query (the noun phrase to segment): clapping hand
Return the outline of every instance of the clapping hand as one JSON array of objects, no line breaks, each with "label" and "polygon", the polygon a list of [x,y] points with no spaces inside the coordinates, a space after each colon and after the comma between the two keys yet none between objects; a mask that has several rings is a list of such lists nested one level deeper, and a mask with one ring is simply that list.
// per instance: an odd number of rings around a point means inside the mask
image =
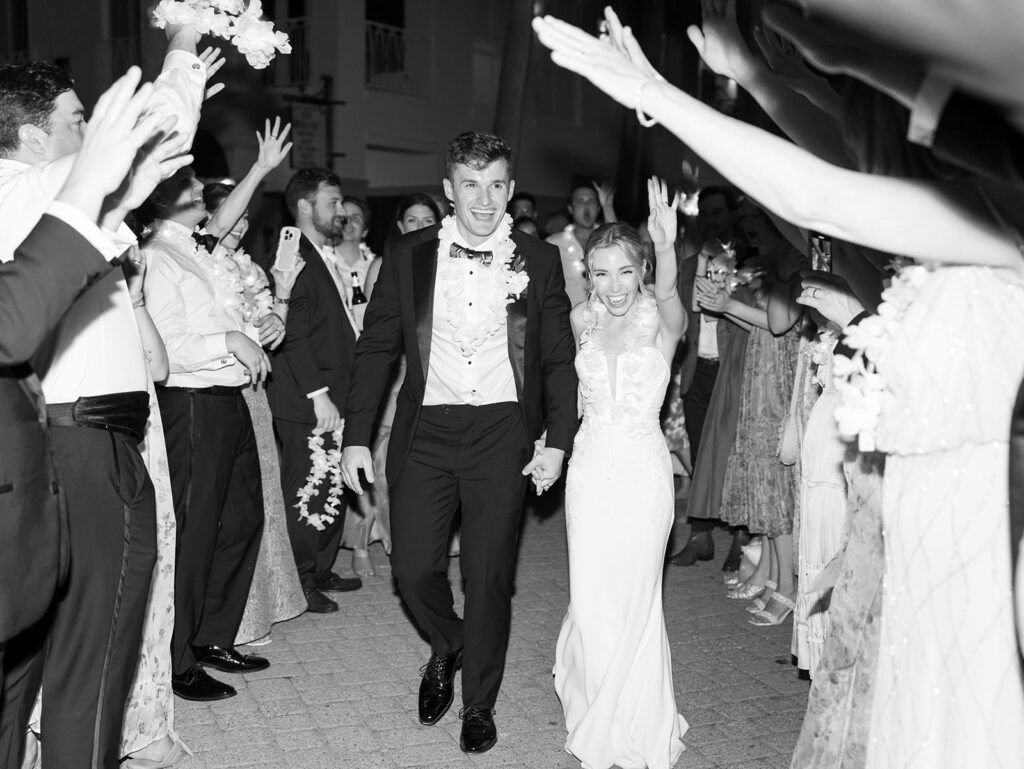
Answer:
[{"label": "clapping hand", "polygon": [[263,134],[257,133],[259,149],[258,157],[254,166],[265,174],[276,168],[287,156],[293,146],[291,142],[286,143],[291,127],[290,122],[281,129],[281,117],[277,116],[272,127],[269,118],[265,122],[265,128]]},{"label": "clapping hand", "polygon": [[673,248],[677,234],[677,210],[679,202],[679,196],[678,191],[670,202],[668,198],[668,189],[667,184],[654,175],[647,182],[649,207],[650,211],[647,224],[648,230],[657,255]]},{"label": "clapping hand", "polygon": [[705,277],[697,277],[694,286],[694,296],[699,306],[705,310],[716,313],[724,312],[731,298],[728,292],[712,280]]}]

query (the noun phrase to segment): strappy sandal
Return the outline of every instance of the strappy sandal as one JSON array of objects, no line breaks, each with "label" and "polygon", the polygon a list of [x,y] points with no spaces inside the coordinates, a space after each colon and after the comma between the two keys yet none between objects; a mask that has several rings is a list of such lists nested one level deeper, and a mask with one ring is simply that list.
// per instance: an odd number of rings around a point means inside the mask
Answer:
[{"label": "strappy sandal", "polygon": [[777,587],[777,582],[770,580],[765,583],[765,588],[759,596],[754,598],[751,602],[744,610],[752,614],[762,611],[766,608],[769,599]]},{"label": "strappy sandal", "polygon": [[755,613],[749,621],[751,625],[760,626],[772,626],[781,624],[796,608],[795,602],[779,592],[773,592],[768,602],[769,606],[773,600],[782,605],[784,609],[781,614],[777,616],[770,612],[767,607]]}]

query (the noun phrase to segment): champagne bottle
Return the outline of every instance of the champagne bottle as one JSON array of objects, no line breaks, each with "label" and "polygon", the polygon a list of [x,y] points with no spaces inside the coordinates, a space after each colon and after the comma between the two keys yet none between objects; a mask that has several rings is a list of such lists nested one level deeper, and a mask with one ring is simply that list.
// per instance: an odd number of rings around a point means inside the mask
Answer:
[{"label": "champagne bottle", "polygon": [[358,273],[354,271],[351,272],[352,294],[351,305],[354,307],[358,305],[366,304],[368,300],[362,289],[360,279]]}]

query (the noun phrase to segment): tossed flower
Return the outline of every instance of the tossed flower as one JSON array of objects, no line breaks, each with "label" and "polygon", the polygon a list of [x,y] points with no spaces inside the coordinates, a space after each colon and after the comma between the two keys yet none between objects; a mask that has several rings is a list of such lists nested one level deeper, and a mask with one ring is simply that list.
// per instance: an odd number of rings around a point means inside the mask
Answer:
[{"label": "tossed flower", "polygon": [[251,0],[248,9],[236,18],[233,27],[233,43],[239,51],[245,55],[248,62],[255,69],[264,69],[278,52],[290,54],[291,48],[287,34],[274,30],[274,23],[261,19],[262,9],[260,0]]}]

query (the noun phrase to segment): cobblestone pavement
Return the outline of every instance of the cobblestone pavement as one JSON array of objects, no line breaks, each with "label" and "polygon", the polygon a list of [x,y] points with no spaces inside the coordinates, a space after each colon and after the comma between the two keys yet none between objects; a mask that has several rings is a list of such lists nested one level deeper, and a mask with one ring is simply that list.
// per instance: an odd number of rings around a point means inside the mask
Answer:
[{"label": "cobblestone pavement", "polygon": [[[418,671],[430,652],[405,615],[393,587],[387,557],[377,544],[370,550],[378,572],[358,592],[337,594],[342,610],[331,615],[306,615],[274,627],[270,645],[244,650],[265,655],[272,663],[268,670],[243,677],[214,673],[239,688],[236,698],[210,704],[176,701],[176,730],[195,754],[177,765],[182,769],[273,767],[284,769],[402,769],[459,767],[573,769],[580,765],[562,750],[566,732],[550,676],[555,643],[568,600],[567,556],[563,514],[556,512],[545,519],[528,513],[523,533],[506,673],[495,711],[500,741],[490,752],[470,758],[459,750],[458,688],[452,710],[434,727],[420,726],[415,715]],[[688,568],[669,567],[665,580],[665,615],[671,644],[677,705],[690,725],[678,769],[766,769],[787,768],[805,706],[808,682],[799,680],[789,658],[790,622],[769,629],[750,626],[744,603],[725,599],[719,567],[729,544],[724,533],[718,533],[716,560]],[[450,578],[459,585],[458,560],[453,558]],[[337,564],[347,566],[348,552],[343,550]]]}]

